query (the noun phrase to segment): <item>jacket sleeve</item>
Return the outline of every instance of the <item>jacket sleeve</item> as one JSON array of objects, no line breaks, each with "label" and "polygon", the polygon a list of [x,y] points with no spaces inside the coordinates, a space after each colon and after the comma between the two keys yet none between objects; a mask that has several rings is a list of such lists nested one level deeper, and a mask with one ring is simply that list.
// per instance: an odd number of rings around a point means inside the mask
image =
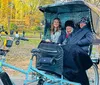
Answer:
[{"label": "jacket sleeve", "polygon": [[64,42],[65,36],[65,32],[63,31],[61,31],[61,34],[58,39],[58,43],[61,44],[62,44],[63,40]]},{"label": "jacket sleeve", "polygon": [[93,34],[91,32],[87,32],[85,36],[77,43],[79,46],[83,46],[86,45],[84,46],[89,45],[93,43]]}]

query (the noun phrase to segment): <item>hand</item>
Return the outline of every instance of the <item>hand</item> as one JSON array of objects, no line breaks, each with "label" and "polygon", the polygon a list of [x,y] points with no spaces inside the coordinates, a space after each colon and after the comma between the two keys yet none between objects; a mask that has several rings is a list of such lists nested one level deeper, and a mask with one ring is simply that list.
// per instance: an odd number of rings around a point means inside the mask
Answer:
[{"label": "hand", "polygon": [[61,46],[61,44],[57,44],[60,46]]},{"label": "hand", "polygon": [[47,42],[52,42],[48,39],[44,40]]}]

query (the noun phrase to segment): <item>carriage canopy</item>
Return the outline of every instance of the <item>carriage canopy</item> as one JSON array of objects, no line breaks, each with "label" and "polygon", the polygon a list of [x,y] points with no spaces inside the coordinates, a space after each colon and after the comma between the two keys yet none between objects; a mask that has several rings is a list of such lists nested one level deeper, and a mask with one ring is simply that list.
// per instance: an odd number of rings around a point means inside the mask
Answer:
[{"label": "carriage canopy", "polygon": [[45,26],[44,35],[45,35],[48,29],[49,29],[52,22],[55,17],[61,18],[60,19],[62,24],[62,28],[64,28],[64,25],[67,20],[73,20],[76,25],[79,21],[80,21],[82,17],[87,17],[89,18],[91,31],[95,32],[96,33],[100,34],[100,27],[99,29],[100,25],[99,27],[100,21],[100,17],[99,19],[100,15],[100,10],[96,7],[95,6],[88,3],[84,1],[73,1],[69,2],[66,2],[53,4],[45,6],[41,6],[39,7],[40,11],[42,11],[44,13],[45,19]]}]

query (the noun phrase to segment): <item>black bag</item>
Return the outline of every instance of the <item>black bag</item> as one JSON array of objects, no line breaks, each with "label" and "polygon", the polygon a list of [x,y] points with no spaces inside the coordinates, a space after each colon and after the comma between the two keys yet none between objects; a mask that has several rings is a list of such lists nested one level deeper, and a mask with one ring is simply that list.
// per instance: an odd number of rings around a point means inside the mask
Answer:
[{"label": "black bag", "polygon": [[2,72],[1,74],[0,72],[0,85],[13,85],[7,73],[6,72]]}]

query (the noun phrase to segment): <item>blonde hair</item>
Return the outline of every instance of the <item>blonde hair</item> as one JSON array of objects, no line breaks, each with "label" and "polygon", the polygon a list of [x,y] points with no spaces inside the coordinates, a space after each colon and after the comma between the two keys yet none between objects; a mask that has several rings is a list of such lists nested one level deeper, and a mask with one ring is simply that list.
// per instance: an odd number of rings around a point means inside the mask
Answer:
[{"label": "blonde hair", "polygon": [[59,18],[54,18],[53,22],[51,25],[51,30],[50,28],[51,33],[55,34],[53,33],[55,33],[55,29],[53,24],[54,24],[54,20],[58,20],[59,22],[59,26],[56,31],[56,32],[60,30],[61,26],[61,23]]}]

